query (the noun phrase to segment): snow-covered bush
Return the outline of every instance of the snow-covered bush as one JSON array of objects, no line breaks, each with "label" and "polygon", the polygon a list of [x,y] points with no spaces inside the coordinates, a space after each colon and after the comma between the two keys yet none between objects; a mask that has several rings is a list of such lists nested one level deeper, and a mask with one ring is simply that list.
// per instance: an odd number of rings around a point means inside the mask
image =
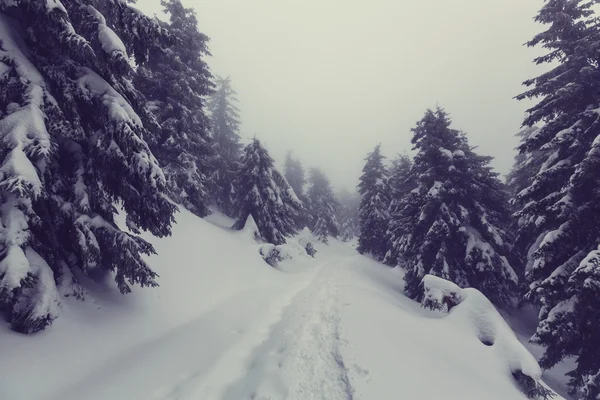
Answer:
[{"label": "snow-covered bush", "polygon": [[484,345],[492,347],[498,357],[504,360],[509,372],[519,385],[522,391],[531,399],[548,399],[555,396],[541,381],[541,369],[536,360],[518,340],[514,333],[494,306],[481,292],[472,288],[463,289],[451,282],[432,275],[425,275],[421,282],[421,287],[423,291],[422,305],[433,310],[440,310],[448,313],[447,318],[467,333],[476,336]]},{"label": "snow-covered bush", "polygon": [[271,265],[272,267],[276,267],[282,259],[279,251],[275,245],[271,244],[266,244],[260,247],[259,252],[267,264]]},{"label": "snow-covered bush", "polygon": [[275,245],[268,243],[260,246],[259,252],[267,263],[272,266],[277,267],[281,261],[288,260],[299,260],[303,258],[307,258],[310,255],[306,249],[302,245],[295,243],[289,243],[275,246]]},{"label": "snow-covered bush", "polygon": [[312,235],[308,229],[309,228],[305,228],[305,231],[302,232],[298,238],[298,244],[303,247],[308,255],[314,258],[314,256],[317,252],[317,250],[315,249],[311,240],[307,238],[307,235],[313,236]]}]

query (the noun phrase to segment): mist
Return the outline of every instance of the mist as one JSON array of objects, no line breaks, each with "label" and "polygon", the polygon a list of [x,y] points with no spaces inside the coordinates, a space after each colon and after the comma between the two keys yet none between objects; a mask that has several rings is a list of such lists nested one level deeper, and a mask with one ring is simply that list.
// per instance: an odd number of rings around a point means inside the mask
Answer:
[{"label": "mist", "polygon": [[[541,28],[532,20],[542,1],[507,0],[500,2],[483,2],[474,0],[414,2],[387,0],[360,1],[306,0],[302,2],[287,0],[208,0],[198,1],[184,0],[184,5],[196,9],[200,30],[210,37],[211,58],[207,59],[214,75],[231,76],[241,112],[241,136],[245,141],[255,136],[261,139],[280,165],[289,149],[308,167],[322,167],[338,189],[355,187],[367,153],[379,142],[388,159],[401,152],[410,152],[411,129],[427,108],[441,106],[452,115],[453,127],[467,132],[471,144],[478,146],[478,153],[494,156],[493,166],[503,175],[510,169],[517,144],[514,134],[519,130],[525,111],[532,103],[515,101],[513,97],[524,90],[520,83],[540,72],[531,60],[538,52],[523,46]],[[161,13],[160,0],[140,0],[136,6],[149,15]]]}]

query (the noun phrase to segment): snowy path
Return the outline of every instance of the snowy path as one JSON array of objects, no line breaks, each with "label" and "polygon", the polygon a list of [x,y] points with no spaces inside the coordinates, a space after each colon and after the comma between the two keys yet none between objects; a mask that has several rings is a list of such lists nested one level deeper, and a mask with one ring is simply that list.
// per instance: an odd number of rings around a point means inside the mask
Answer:
[{"label": "snowy path", "polygon": [[[242,376],[224,387],[214,387],[210,379],[189,398],[229,400],[249,399],[264,400],[352,400],[353,392],[348,379],[348,374],[340,350],[344,343],[340,335],[339,295],[336,280],[339,271],[345,264],[345,259],[322,265],[304,289],[302,289],[282,311],[280,320],[269,328],[267,338],[252,350],[242,369]],[[216,375],[226,375],[231,373],[231,360],[224,360],[221,364],[216,366]],[[170,397],[174,400],[178,397]]]}]

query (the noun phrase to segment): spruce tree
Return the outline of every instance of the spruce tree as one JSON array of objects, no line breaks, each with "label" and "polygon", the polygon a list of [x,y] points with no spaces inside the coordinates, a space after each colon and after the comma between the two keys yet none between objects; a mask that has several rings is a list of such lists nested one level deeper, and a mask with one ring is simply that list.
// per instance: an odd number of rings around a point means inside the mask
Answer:
[{"label": "spruce tree", "polygon": [[338,210],[339,224],[340,238],[342,241],[347,242],[359,236],[359,215],[358,211],[361,199],[359,193],[350,193],[345,187],[336,195],[339,205]]},{"label": "spruce tree", "polygon": [[491,158],[477,155],[470,148],[464,135],[450,127],[450,118],[439,107],[436,111],[428,110],[413,130],[412,142],[417,153],[410,173],[419,185],[403,199],[400,214],[401,228],[395,245],[399,247],[407,269],[405,291],[410,298],[421,299],[422,293],[420,286],[421,280],[425,274],[431,274],[451,281],[462,287],[475,287],[484,293],[491,301],[500,306],[508,306],[511,302],[512,291],[516,284],[517,278],[507,258],[510,251],[510,235],[503,229],[508,220],[507,199],[503,186],[489,166]]},{"label": "spruce tree", "polygon": [[373,151],[367,156],[365,164],[358,188],[362,197],[359,209],[359,228],[360,230],[357,250],[362,254],[370,254],[377,260],[383,260],[388,250],[386,235],[390,218],[388,210],[389,206],[389,194],[386,182],[388,173],[383,163],[384,156],[381,154],[380,145],[377,145]]},{"label": "spruce tree", "polygon": [[183,7],[181,0],[163,0],[164,11],[169,15],[170,23],[159,22],[161,26],[175,37],[175,43],[167,49],[157,49],[148,55],[148,61],[138,67],[134,82],[147,99],[146,106],[157,119],[151,129],[156,130],[154,140],[150,141],[150,148],[160,163],[167,179],[170,197],[200,217],[209,215],[207,182],[211,172],[211,159],[214,155],[209,134],[209,120],[205,113],[205,97],[212,93],[211,75],[203,58],[209,55],[207,48],[208,38],[198,31],[196,15],[192,9]]},{"label": "spruce tree", "polygon": [[[155,252],[152,246],[136,234],[143,229],[161,237],[169,234],[175,208],[165,197],[166,181],[163,173],[145,141],[151,134],[143,124],[151,115],[140,107],[142,96],[131,83],[133,72],[130,57],[138,64],[146,63],[148,53],[157,46],[169,46],[173,38],[158,25],[121,1],[97,2],[77,0],[66,2],[11,1],[0,0],[0,134],[3,140],[0,152],[0,306],[16,331],[31,332],[45,328],[57,315],[58,292],[80,296],[84,293],[74,277],[73,270],[96,277],[111,271],[121,292],[128,293],[131,285],[156,286],[156,276],[141,256]],[[121,205],[127,214],[126,225],[132,233],[123,232],[115,223],[116,205]]]},{"label": "spruce tree", "polygon": [[274,167],[274,161],[256,138],[245,148],[238,168],[235,181],[236,191],[235,205],[237,212],[237,220],[233,228],[240,230],[244,228],[247,219],[251,214],[256,224],[261,236],[266,242],[278,245],[285,243],[287,238],[296,233],[294,220],[302,210],[302,205],[292,189],[284,178]]},{"label": "spruce tree", "polygon": [[388,212],[390,217],[385,239],[388,250],[384,258],[383,262],[389,265],[394,266],[401,264],[400,255],[403,242],[404,242],[402,216],[403,201],[417,185],[415,177],[410,172],[412,165],[412,161],[409,156],[403,154],[392,160],[392,164],[390,170],[390,175],[387,180],[390,196],[390,202]]},{"label": "spruce tree", "polygon": [[287,181],[303,205],[303,212],[299,214],[296,220],[296,226],[298,230],[300,230],[309,225],[308,202],[304,192],[304,186],[306,182],[304,168],[300,160],[292,158],[291,151],[287,153],[284,165],[284,174]]},{"label": "spruce tree", "polygon": [[541,121],[546,123],[520,147],[521,153],[527,157],[543,152],[543,164],[529,185],[516,196],[517,203],[523,205],[516,215],[519,221],[518,242],[521,252],[528,255],[525,272],[524,299],[540,306],[538,330],[533,340],[547,347],[540,364],[548,369],[566,357],[573,356],[577,359],[577,368],[569,373],[571,392],[581,399],[596,399],[599,393],[600,358],[597,351],[600,338],[597,311],[600,307],[597,272],[598,268],[597,246],[600,242],[600,183],[598,172],[600,168],[600,72],[598,68],[597,55],[600,49],[600,29],[592,7],[595,1],[567,0],[552,0],[545,3],[535,18],[537,22],[548,25],[548,29],[538,34],[527,45],[548,48],[550,53],[535,59],[536,64],[552,63],[552,70],[523,83],[530,88],[516,98],[534,98],[540,100],[529,111],[523,125],[532,126]]},{"label": "spruce tree", "polygon": [[[544,161],[544,152],[539,151],[534,154],[519,153],[515,156],[513,166],[506,178],[507,189],[513,200],[523,189],[524,189],[530,186],[535,176],[541,167]],[[525,127],[518,132],[516,136],[519,137],[520,145],[522,145],[534,134],[540,129],[536,126]],[[546,158],[549,154],[545,154]]]},{"label": "spruce tree", "polygon": [[241,155],[242,146],[240,142],[239,131],[239,110],[235,104],[237,102],[236,93],[231,86],[230,78],[216,77],[216,89],[209,102],[208,106],[210,113],[212,136],[214,143],[213,147],[215,154],[213,162],[214,171],[210,181],[213,201],[222,212],[230,216],[236,216],[236,211],[234,205],[234,200],[236,196],[235,175]]},{"label": "spruce tree", "polygon": [[287,153],[284,165],[284,174],[286,179],[296,194],[299,198],[304,196],[304,186],[306,182],[304,169],[301,162],[297,159],[292,158],[291,151]]},{"label": "spruce tree", "polygon": [[318,169],[314,168],[310,170],[309,181],[310,185],[307,192],[307,197],[309,202],[311,215],[311,229],[314,235],[318,237],[321,242],[328,243],[328,237],[337,237],[339,234],[339,228],[337,212],[338,205],[328,178]]}]

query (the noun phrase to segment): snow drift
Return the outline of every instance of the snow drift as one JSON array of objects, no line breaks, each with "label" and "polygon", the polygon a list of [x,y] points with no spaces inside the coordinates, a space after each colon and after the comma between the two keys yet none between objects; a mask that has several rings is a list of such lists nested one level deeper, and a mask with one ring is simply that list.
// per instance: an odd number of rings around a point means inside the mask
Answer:
[{"label": "snow drift", "polygon": [[541,381],[542,371],[536,360],[520,342],[512,330],[490,301],[478,290],[471,288],[462,289],[454,283],[432,275],[426,275],[422,281],[424,293],[422,303],[424,307],[448,313],[446,319],[467,334],[477,337],[483,345],[491,347],[496,357],[502,360],[506,366],[506,372],[511,374],[518,382],[526,395],[533,399],[541,398],[546,399],[554,397],[554,393],[547,389]]}]

